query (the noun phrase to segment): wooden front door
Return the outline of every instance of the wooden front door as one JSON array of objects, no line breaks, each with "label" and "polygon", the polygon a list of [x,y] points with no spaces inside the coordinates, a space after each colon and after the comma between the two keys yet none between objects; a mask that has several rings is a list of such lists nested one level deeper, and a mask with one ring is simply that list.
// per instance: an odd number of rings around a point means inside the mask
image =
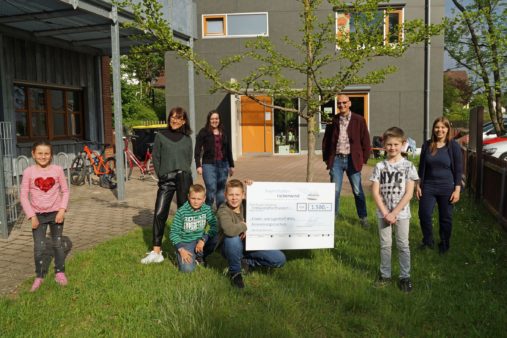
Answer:
[{"label": "wooden front door", "polygon": [[[241,119],[242,141],[242,153],[273,153],[273,112],[271,108],[256,102],[245,96],[241,96]],[[259,99],[266,104],[272,104],[272,100],[271,97],[265,96],[258,96]]]},{"label": "wooden front door", "polygon": [[346,94],[349,98],[351,102],[351,106],[350,110],[355,113],[363,116],[367,123],[368,125],[369,114],[368,95],[367,93],[351,94],[346,93]]}]

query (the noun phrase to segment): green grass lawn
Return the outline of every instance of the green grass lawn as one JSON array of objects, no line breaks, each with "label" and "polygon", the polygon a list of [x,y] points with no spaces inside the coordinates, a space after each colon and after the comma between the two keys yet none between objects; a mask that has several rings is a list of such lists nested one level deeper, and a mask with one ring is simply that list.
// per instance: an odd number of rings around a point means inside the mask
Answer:
[{"label": "green grass lawn", "polygon": [[[246,289],[234,290],[222,272],[226,263],[216,252],[212,257],[209,268],[200,268],[193,274],[180,274],[174,264],[174,255],[162,264],[145,266],[139,263],[151,236],[148,230],[138,230],[98,246],[92,250],[77,253],[67,261],[68,287],[57,287],[51,274],[37,293],[28,293],[32,280],[25,281],[18,295],[0,298],[0,337],[93,337],[97,336],[162,337],[348,337],[352,336],[411,337],[493,337],[507,336],[507,235],[484,210],[464,196],[455,211],[454,230],[450,253],[440,257],[437,251],[417,251],[421,235],[416,216],[412,218],[411,232],[413,292],[404,294],[394,284],[380,290],[373,287],[379,264],[379,247],[376,229],[363,230],[357,222],[352,198],[342,198],[343,215],[336,224],[335,249],[327,250],[287,251],[288,261],[285,267],[275,270],[257,270],[245,277]],[[395,277],[399,270],[394,248],[393,271]],[[373,201],[369,199],[370,221],[374,223]],[[417,215],[417,203],[413,203],[413,215]],[[173,250],[165,243],[167,252]]]}]

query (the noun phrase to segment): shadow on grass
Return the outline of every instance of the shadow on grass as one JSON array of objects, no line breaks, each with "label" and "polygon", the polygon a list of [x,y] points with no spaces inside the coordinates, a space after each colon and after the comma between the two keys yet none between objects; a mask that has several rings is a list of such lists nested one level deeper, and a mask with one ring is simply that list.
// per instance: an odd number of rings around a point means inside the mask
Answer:
[{"label": "shadow on grass", "polygon": [[[170,255],[176,252],[176,250],[168,238],[168,235],[170,230],[170,226],[166,225],[165,234],[164,238],[162,240],[162,251]],[[149,251],[152,249],[153,245],[153,232],[151,227],[143,227],[142,230],[142,236],[148,250]]]},{"label": "shadow on grass", "polygon": [[132,217],[132,219],[133,223],[143,228],[147,228],[152,226],[153,218],[153,210],[149,209],[140,209],[137,214]]}]

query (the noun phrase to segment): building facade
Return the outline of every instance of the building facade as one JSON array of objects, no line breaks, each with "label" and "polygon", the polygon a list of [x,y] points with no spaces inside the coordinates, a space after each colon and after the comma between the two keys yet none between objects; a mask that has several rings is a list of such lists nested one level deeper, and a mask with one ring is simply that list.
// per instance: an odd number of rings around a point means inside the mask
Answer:
[{"label": "building facade", "polygon": [[[220,92],[210,94],[211,83],[200,75],[189,75],[187,64],[168,52],[166,56],[166,101],[168,107],[179,105],[187,107],[195,107],[195,124],[198,129],[204,126],[207,112],[213,109],[219,110],[234,143],[233,148],[235,156],[248,153],[267,153],[280,154],[303,153],[307,150],[306,139],[307,130],[304,121],[295,114],[285,114],[253,102],[245,97],[224,94]],[[263,0],[251,1],[229,0],[224,1],[200,0],[196,2],[195,28],[193,47],[198,54],[209,62],[216,65],[224,57],[244,53],[247,40],[260,36],[266,36],[274,42],[281,53],[292,53],[293,48],[282,43],[284,35],[300,42],[299,34],[301,6],[299,2],[291,0]],[[420,145],[423,139],[425,90],[424,43],[410,47],[401,58],[380,58],[368,65],[365,69],[373,69],[392,64],[398,68],[397,72],[389,76],[383,84],[349,86],[343,92],[351,97],[353,111],[365,116],[371,135],[381,135],[384,130],[392,126],[399,126]],[[442,103],[443,37],[438,36],[431,39],[429,79],[429,121],[442,114]],[[425,17],[425,0],[390,1],[388,13],[386,7],[379,7],[379,13],[383,12],[386,17],[384,30],[388,32],[392,24]],[[324,2],[315,15],[323,18],[331,13],[335,15],[337,33],[343,24],[349,29],[353,29],[353,22],[344,21],[343,13],[334,12],[332,7]],[[250,70],[257,66],[253,63],[244,62],[229,69],[224,74],[225,79],[240,79]],[[444,0],[431,2],[431,23],[439,23],[444,16]],[[333,100],[321,108],[325,112],[332,115],[336,110],[336,104]],[[322,124],[316,146],[319,150],[324,129]],[[296,76],[292,79],[302,88],[304,82],[302,78]],[[272,103],[273,97],[261,97],[268,104]],[[292,102],[297,105],[302,103]]]}]

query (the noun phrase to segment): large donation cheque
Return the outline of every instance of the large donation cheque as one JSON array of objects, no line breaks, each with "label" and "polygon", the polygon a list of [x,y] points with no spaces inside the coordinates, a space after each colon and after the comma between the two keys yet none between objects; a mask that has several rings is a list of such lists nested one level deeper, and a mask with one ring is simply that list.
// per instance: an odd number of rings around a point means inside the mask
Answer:
[{"label": "large donation cheque", "polygon": [[334,205],[335,185],[331,183],[306,183],[284,182],[255,182],[247,187],[246,221],[247,225],[246,250],[266,250],[334,248]]}]

